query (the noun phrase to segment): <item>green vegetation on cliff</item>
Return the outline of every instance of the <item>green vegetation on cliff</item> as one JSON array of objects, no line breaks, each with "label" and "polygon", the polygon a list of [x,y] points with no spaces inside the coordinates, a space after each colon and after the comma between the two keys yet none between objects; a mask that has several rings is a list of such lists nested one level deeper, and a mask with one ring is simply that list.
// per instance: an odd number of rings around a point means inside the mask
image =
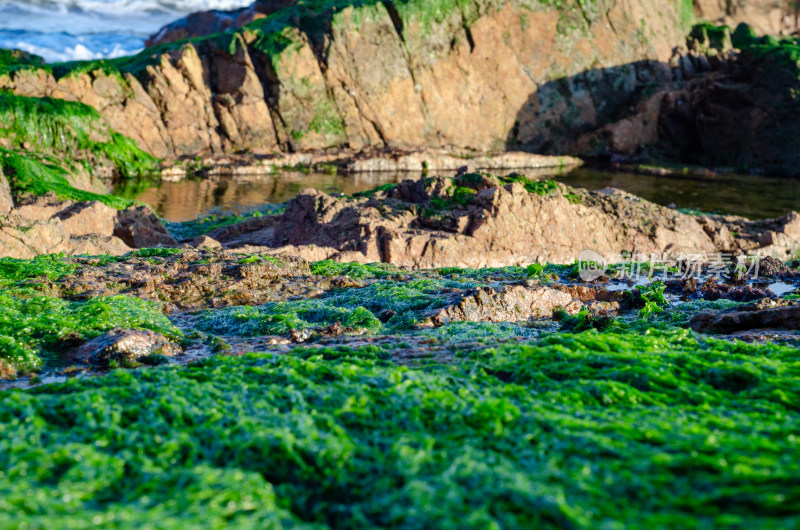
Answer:
[{"label": "green vegetation on cliff", "polygon": [[82,103],[49,98],[34,98],[20,96],[0,91],[0,136],[14,147],[61,156],[69,160],[83,161],[91,168],[93,164],[110,164],[121,176],[128,177],[152,172],[158,168],[158,160],[140,149],[132,140],[110,130],[95,109]]},{"label": "green vegetation on cliff", "polygon": [[115,208],[122,209],[132,205],[133,201],[112,195],[100,194],[76,188],[69,181],[70,174],[55,157],[45,156],[18,150],[9,150],[0,148],[0,169],[8,180],[13,194],[18,195],[28,193],[38,196],[44,195],[49,192],[54,192],[60,200],[93,201],[97,200]]},{"label": "green vegetation on cliff", "polygon": [[107,376],[0,394],[0,526],[83,527],[95,524],[181,528],[196,526],[262,527],[295,526],[375,527],[654,528],[695,527],[790,527],[800,524],[800,492],[796,479],[800,457],[797,440],[800,366],[795,348],[701,340],[684,331],[639,334],[589,333],[556,335],[534,342],[473,351],[456,357],[455,363],[412,368],[393,365],[381,348],[302,350],[283,356],[218,357],[188,366],[113,372]]}]

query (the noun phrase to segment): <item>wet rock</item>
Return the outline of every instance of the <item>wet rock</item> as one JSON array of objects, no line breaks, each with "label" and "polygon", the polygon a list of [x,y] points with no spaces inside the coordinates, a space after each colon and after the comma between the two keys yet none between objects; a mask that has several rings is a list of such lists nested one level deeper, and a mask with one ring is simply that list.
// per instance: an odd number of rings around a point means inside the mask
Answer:
[{"label": "wet rock", "polygon": [[301,330],[293,329],[290,333],[290,340],[295,343],[302,343],[309,342],[314,336],[314,331],[309,329]]},{"label": "wet rock", "polygon": [[173,356],[181,353],[181,348],[174,344],[161,334],[148,330],[134,330],[115,328],[87,342],[75,350],[69,357],[76,362],[85,362],[101,367],[106,367],[113,363],[117,363],[123,366],[135,366],[140,358],[150,355],[157,354],[165,356]]},{"label": "wet rock", "polygon": [[728,283],[721,283],[711,276],[702,282],[695,277],[665,281],[667,292],[683,295],[687,297],[697,297],[711,301],[724,299],[741,302],[747,302],[767,298],[774,298],[775,294],[768,290],[746,285],[732,285]]},{"label": "wet rock", "polygon": [[790,267],[785,263],[772,257],[767,257],[760,260],[758,266],[758,275],[761,277],[772,277],[785,279],[798,278],[800,277],[800,271],[795,267]]},{"label": "wet rock", "polygon": [[55,287],[72,297],[81,299],[118,294],[124,294],[150,300],[166,302],[166,310],[203,308],[245,304],[252,305],[284,299],[301,294],[310,295],[318,294],[332,282],[327,280],[287,282],[287,279],[299,279],[310,275],[308,263],[299,257],[281,256],[269,260],[206,249],[196,249],[158,256],[129,256],[122,260],[98,265],[97,258],[71,258],[82,267],[79,271],[58,282]]},{"label": "wet rock", "polygon": [[768,301],[738,307],[729,311],[705,310],[698,313],[691,318],[690,325],[693,330],[700,332],[727,334],[756,329],[777,329],[800,330],[800,304],[783,301]]},{"label": "wet rock", "polygon": [[177,247],[178,243],[169,233],[154,213],[147,206],[133,206],[118,213],[113,233],[129,246],[135,248]]}]

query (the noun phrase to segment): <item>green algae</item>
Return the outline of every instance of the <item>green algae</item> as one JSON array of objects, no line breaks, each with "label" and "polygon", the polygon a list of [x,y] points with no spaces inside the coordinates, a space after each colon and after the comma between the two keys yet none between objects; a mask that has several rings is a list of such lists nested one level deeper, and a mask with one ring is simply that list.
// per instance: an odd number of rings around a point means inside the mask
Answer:
[{"label": "green algae", "polygon": [[314,262],[309,265],[312,274],[319,276],[348,276],[354,279],[365,279],[384,278],[396,275],[400,273],[400,269],[391,264],[383,263],[362,264],[358,263],[344,263],[331,260],[323,260]]},{"label": "green algae", "polygon": [[239,223],[250,219],[262,217],[266,215],[277,215],[283,212],[284,208],[284,204],[268,204],[254,210],[238,214],[234,214],[214,213],[199,217],[195,220],[180,222],[172,222],[164,223],[167,229],[177,240],[188,240],[208,233],[215,229]]},{"label": "green algae", "polygon": [[272,302],[256,307],[243,306],[205,312],[198,323],[198,328],[208,332],[249,337],[264,335],[282,335],[294,330],[302,330],[312,328],[329,326],[337,322],[346,327],[371,331],[378,331],[381,327],[381,322],[370,312],[361,306],[345,307],[327,301],[311,299],[288,302]]},{"label": "green algae", "polygon": [[245,527],[318,525],[338,527],[566,528],[791,527],[800,523],[798,424],[800,357],[796,348],[697,339],[686,331],[644,334],[594,333],[556,335],[534,342],[464,352],[457,363],[416,368],[393,365],[379,348],[306,349],[287,356],[259,355],[213,358],[191,366],[115,371],[104,377],[0,393],[0,525],[87,527],[91,522],[126,527],[148,524],[161,527],[227,526]]},{"label": "green algae", "polygon": [[24,152],[0,148],[0,168],[8,180],[13,193],[17,195],[28,193],[39,196],[53,192],[62,200],[89,201],[99,201],[118,209],[123,209],[136,203],[133,201],[112,195],[100,194],[79,189],[71,185],[69,181],[69,173],[55,158]]},{"label": "green algae", "polygon": [[39,277],[44,277],[51,281],[60,279],[78,269],[78,265],[66,262],[64,254],[39,255],[32,259],[0,258],[0,287],[6,287],[21,281]]},{"label": "green algae", "polygon": [[213,333],[247,337],[263,334],[285,334],[291,331],[325,327],[340,322],[343,326],[369,332],[385,332],[411,330],[426,322],[429,312],[446,306],[451,300],[450,291],[477,287],[478,283],[467,281],[457,281],[423,278],[411,278],[404,282],[380,280],[363,287],[341,289],[328,292],[319,298],[269,303],[256,307],[232,307],[201,312],[197,325],[200,330]]},{"label": "green algae", "polygon": [[82,103],[50,98],[37,98],[20,96],[0,91],[0,135],[11,141],[16,148],[23,147],[27,150],[36,150],[53,154],[59,153],[75,160],[85,159],[88,152],[96,159],[109,162],[121,176],[128,177],[149,173],[158,168],[158,160],[141,150],[134,141],[110,130],[103,122],[97,110]]},{"label": "green algae", "polygon": [[85,301],[69,301],[47,296],[19,297],[0,289],[0,358],[9,362],[19,370],[28,371],[41,366],[43,357],[52,357],[80,341],[97,336],[116,327],[131,329],[148,329],[159,332],[176,341],[183,333],[172,325],[162,313],[160,304],[125,296],[100,297]]}]

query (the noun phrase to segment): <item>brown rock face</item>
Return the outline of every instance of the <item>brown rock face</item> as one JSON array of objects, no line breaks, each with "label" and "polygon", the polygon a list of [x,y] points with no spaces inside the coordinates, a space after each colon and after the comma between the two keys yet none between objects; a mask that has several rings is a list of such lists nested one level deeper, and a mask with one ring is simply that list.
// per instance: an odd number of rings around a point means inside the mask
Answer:
[{"label": "brown rock face", "polygon": [[133,248],[174,247],[178,246],[176,241],[168,232],[161,222],[151,210],[144,206],[135,206],[119,212],[113,231],[114,235]]},{"label": "brown rock face", "polygon": [[[170,47],[119,65],[119,76],[94,71],[57,77],[43,70],[22,69],[0,77],[0,86],[20,94],[78,100],[97,108],[111,127],[138,142],[142,148],[159,157],[248,151],[256,154],[335,148],[425,147],[491,152],[518,145],[541,152],[562,152],[564,140],[601,126],[630,104],[643,85],[663,76],[671,50],[686,32],[677,2],[634,0],[610,3],[603,9],[584,9],[580,2],[534,4],[520,0],[501,1],[473,0],[444,8],[434,17],[425,16],[424,2],[379,2],[315,12],[300,4],[286,7],[287,2],[266,2],[264,10],[279,9],[263,23],[257,21],[238,31]],[[210,30],[225,29],[210,20]]]},{"label": "brown rock face", "polygon": [[13,209],[14,205],[9,184],[7,178],[3,175],[2,168],[0,168],[0,215],[4,215],[9,213]]},{"label": "brown rock face", "polygon": [[84,202],[71,205],[55,214],[55,217],[62,221],[67,232],[74,236],[84,236],[92,234],[96,234],[102,236],[112,236],[114,232],[115,220],[117,214],[116,210],[98,201],[92,202]]},{"label": "brown rock face", "polygon": [[[528,264],[537,262],[572,263],[585,250],[593,250],[611,262],[619,261],[622,251],[656,257],[729,252],[737,254],[757,251],[785,259],[800,247],[800,215],[793,213],[779,219],[753,222],[741,218],[712,216],[700,217],[686,215],[617,190],[591,193],[558,185],[543,194],[527,191],[533,184],[520,179],[506,184],[491,177],[472,174],[453,179],[439,177],[417,181],[405,181],[390,191],[378,191],[369,197],[341,198],[308,189],[287,204],[285,213],[271,223],[262,222],[249,233],[243,225],[228,227],[213,236],[227,248],[295,253],[310,260],[327,259],[363,262],[386,262],[416,268],[431,268],[452,266],[487,267]],[[472,194],[463,190],[472,186]]]},{"label": "brown rock face", "polygon": [[31,258],[41,254],[57,253],[97,255],[102,254],[121,255],[135,248],[166,246],[174,247],[179,245],[168,233],[159,219],[146,207],[131,207],[121,212],[98,201],[84,202],[62,201],[52,192],[40,197],[22,198],[17,206],[9,211],[0,224],[0,257]]}]

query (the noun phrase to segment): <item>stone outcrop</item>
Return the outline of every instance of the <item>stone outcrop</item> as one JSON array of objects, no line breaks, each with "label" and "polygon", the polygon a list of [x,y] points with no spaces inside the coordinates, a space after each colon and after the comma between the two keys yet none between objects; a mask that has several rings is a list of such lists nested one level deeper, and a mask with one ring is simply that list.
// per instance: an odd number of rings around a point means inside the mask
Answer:
[{"label": "stone outcrop", "polygon": [[119,211],[98,201],[73,202],[60,200],[51,192],[41,197],[29,198],[18,203],[4,215],[0,215],[0,257],[31,258],[41,254],[62,253],[73,255],[87,254],[96,255],[100,254],[121,255],[135,248],[179,245],[167,232],[160,220],[147,208],[142,206],[132,207]]},{"label": "stone outcrop", "polygon": [[545,286],[506,286],[498,290],[490,287],[481,288],[461,299],[457,304],[437,310],[430,318],[431,325],[439,326],[451,322],[514,322],[547,317],[551,317],[556,308],[564,308],[573,314],[583,307],[580,301],[573,302],[573,297],[565,291]]},{"label": "stone outcrop", "polygon": [[92,266],[95,262],[94,258],[71,258],[82,267],[79,273],[67,277],[57,287],[74,297],[82,299],[122,294],[165,303],[165,310],[208,308],[235,305],[254,305],[287,298],[298,294],[319,293],[331,284],[330,280],[321,280],[304,284],[300,282],[289,284],[286,280],[310,275],[308,263],[301,258],[286,256],[264,259],[245,260],[243,256],[225,252],[204,249],[182,251],[152,258],[147,256],[129,256],[123,261],[107,263],[102,266]]},{"label": "stone outcrop", "polygon": [[98,337],[90,340],[72,352],[66,354],[66,358],[73,362],[89,363],[96,366],[105,368],[110,366],[114,363],[127,367],[136,366],[139,360],[144,357],[156,354],[170,357],[180,353],[181,348],[159,333],[148,330],[134,330],[115,328]]},{"label": "stone outcrop", "polygon": [[690,322],[692,329],[699,332],[727,334],[756,329],[781,329],[796,330],[800,329],[800,305],[782,300],[766,300],[735,308],[729,311],[705,310],[693,316]]},{"label": "stone outcrop", "polygon": [[400,183],[394,188],[355,198],[343,198],[308,189],[287,203],[285,213],[219,229],[209,235],[228,248],[265,252],[277,251],[300,255],[310,260],[333,259],[340,261],[383,262],[418,268],[457,266],[484,267],[528,264],[538,262],[571,263],[585,250],[593,250],[611,262],[619,261],[622,252],[658,256],[706,255],[722,251],[736,254],[759,253],[786,259],[800,248],[800,214],[792,213],[775,220],[753,221],[731,216],[691,216],[648,202],[619,190],[610,189],[592,193],[555,184],[536,183],[514,176],[499,180],[485,175],[469,174],[450,179],[440,177]]},{"label": "stone outcrop", "polygon": [[0,87],[22,95],[76,100],[97,108],[111,128],[135,140],[142,148],[159,157],[247,151],[255,154],[337,148],[359,150],[372,147],[439,148],[485,152],[502,150],[515,143],[537,146],[540,152],[556,152],[561,138],[602,125],[626,106],[663,67],[675,43],[680,42],[687,29],[677,2],[634,0],[606,4],[571,2],[557,4],[480,0],[442,5],[424,0],[311,9],[297,3],[237,31],[215,35],[202,40],[158,46],[133,58],[106,63],[102,68],[62,66],[52,72],[33,66],[0,72]]},{"label": "stone outcrop", "polygon": [[793,213],[776,220],[751,221],[733,216],[693,216],[659,206],[619,190],[609,189],[594,193],[553,183],[534,182],[515,175],[500,179],[478,174],[463,174],[453,179],[440,177],[404,182],[393,188],[354,198],[343,198],[308,189],[287,203],[283,216],[267,217],[220,229],[209,235],[227,247],[248,251],[296,253],[310,260],[331,259],[348,262],[386,262],[401,266],[420,268],[455,266],[482,267],[530,264],[536,262],[571,263],[585,250],[592,250],[611,262],[618,262],[622,253],[678,257],[693,254],[707,255],[722,251],[737,254],[759,253],[786,259],[800,248],[800,214]]}]

